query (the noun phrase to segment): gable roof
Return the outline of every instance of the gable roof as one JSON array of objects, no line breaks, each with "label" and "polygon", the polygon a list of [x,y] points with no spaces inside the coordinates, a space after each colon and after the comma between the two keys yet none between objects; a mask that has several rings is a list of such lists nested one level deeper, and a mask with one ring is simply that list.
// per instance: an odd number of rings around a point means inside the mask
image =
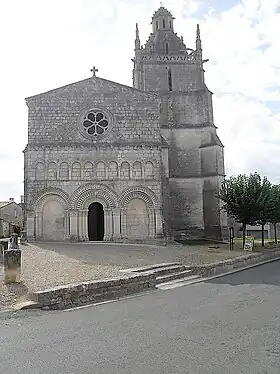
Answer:
[{"label": "gable roof", "polygon": [[92,83],[106,85],[113,87],[111,86],[113,86],[120,89],[118,90],[126,89],[124,90],[130,91],[134,93],[137,93],[142,96],[149,97],[154,97],[152,98],[159,97],[159,95],[155,92],[145,92],[130,86],[102,78],[98,77],[91,77],[83,80],[77,81],[64,86],[59,87],[54,89],[25,98],[26,102],[45,96],[57,93],[60,91],[62,91],[73,88],[76,86],[85,85]]},{"label": "gable roof", "polygon": [[0,208],[1,208],[11,203],[12,202],[7,201],[9,202],[5,201],[7,202],[0,202]]},{"label": "gable roof", "polygon": [[4,202],[0,202],[0,209],[6,206],[11,204],[15,204],[19,206],[21,206],[19,204],[14,201],[2,201]]}]

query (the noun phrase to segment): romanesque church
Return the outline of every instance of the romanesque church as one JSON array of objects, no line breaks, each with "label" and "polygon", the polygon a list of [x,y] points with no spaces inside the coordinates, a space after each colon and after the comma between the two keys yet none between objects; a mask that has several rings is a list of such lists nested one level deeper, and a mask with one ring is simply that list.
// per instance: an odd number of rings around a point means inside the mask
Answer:
[{"label": "romanesque church", "polygon": [[27,98],[28,114],[28,144],[24,152],[25,167],[24,178],[27,235],[29,240],[82,241],[154,241],[179,235],[183,233],[191,237],[221,238],[225,232],[226,218],[221,210],[217,192],[224,177],[224,161],[223,146],[217,134],[213,118],[212,95],[204,81],[204,62],[199,27],[197,26],[195,48],[187,48],[182,37],[178,37],[174,30],[174,17],[166,8],[161,7],[153,14],[151,34],[145,44],[141,46],[138,25],[136,31],[133,65],[133,88],[99,77],[96,69],[92,68],[92,76],[84,80]]}]

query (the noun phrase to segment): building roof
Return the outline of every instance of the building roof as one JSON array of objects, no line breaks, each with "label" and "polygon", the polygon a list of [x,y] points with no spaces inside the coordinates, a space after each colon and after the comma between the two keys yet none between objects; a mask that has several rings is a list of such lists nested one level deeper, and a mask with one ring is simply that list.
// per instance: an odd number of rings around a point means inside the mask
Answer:
[{"label": "building roof", "polygon": [[153,14],[152,19],[156,18],[154,17],[165,16],[169,16],[173,18],[174,20],[174,17],[172,15],[165,7],[162,6]]},{"label": "building roof", "polygon": [[10,204],[13,204],[20,205],[18,204],[14,201],[5,201],[1,202],[0,200],[0,209]]},{"label": "building roof", "polygon": [[92,87],[99,84],[104,86],[105,85],[117,87],[121,90],[125,89],[132,92],[137,93],[142,96],[145,97],[151,97],[152,99],[159,96],[157,92],[145,92],[130,86],[126,85],[106,79],[95,76],[96,77],[92,77],[81,80],[67,85],[52,89],[48,91],[41,93],[25,98],[26,102],[39,98],[52,94],[73,88],[78,88],[76,87],[81,86],[84,84],[89,84],[93,85]]}]

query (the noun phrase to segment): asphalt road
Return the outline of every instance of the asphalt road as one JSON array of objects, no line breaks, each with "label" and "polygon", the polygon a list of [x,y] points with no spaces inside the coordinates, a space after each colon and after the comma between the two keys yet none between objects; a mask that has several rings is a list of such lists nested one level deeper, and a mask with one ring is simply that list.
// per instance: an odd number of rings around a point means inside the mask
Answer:
[{"label": "asphalt road", "polygon": [[11,374],[80,374],[108,374],[112,373],[132,374],[224,373],[228,374],[250,373],[255,374],[280,373],[280,261],[203,283],[196,284],[166,291],[160,291],[121,301],[67,312],[19,312],[14,315],[1,315],[0,320],[0,373]]}]

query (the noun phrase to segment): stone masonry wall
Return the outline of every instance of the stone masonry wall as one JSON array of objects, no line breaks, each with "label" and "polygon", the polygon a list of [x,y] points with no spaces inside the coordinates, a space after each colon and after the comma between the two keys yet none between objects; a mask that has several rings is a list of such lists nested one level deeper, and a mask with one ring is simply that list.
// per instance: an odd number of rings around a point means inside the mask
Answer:
[{"label": "stone masonry wall", "polygon": [[151,142],[159,142],[160,138],[158,112],[159,110],[159,101],[155,95],[141,93],[140,91],[97,78],[95,79],[91,78],[49,92],[44,94],[35,96],[27,99],[27,104],[29,109],[28,120],[28,143],[45,143],[52,142],[59,143],[63,142],[70,143],[80,142],[90,144],[92,144],[92,140],[84,138],[78,130],[79,126],[80,116],[84,110],[90,109],[95,107],[107,109],[113,115],[113,123],[111,131],[106,137],[106,142],[120,142],[124,143],[132,141]]},{"label": "stone masonry wall", "polygon": [[154,273],[149,275],[141,275],[117,278],[108,280],[94,281],[90,281],[77,284],[68,285],[57,287],[39,292],[37,292],[32,295],[32,299],[37,302],[39,307],[53,310],[71,308],[92,303],[108,300],[114,298],[120,297],[154,288],[156,284],[156,278]]}]

